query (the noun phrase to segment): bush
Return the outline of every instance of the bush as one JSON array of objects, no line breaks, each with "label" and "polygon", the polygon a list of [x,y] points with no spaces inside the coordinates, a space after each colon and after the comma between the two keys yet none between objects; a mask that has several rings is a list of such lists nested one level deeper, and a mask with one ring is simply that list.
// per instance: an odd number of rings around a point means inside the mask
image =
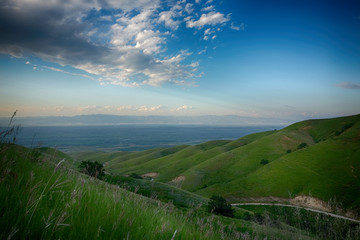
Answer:
[{"label": "bush", "polygon": [[209,201],[207,207],[208,212],[230,217],[234,217],[234,210],[230,204],[228,204],[224,198],[220,196],[212,196]]},{"label": "bush", "polygon": [[137,179],[142,179],[144,178],[136,173],[131,173],[129,176],[129,177]]},{"label": "bush", "polygon": [[103,164],[100,163],[96,161],[95,162],[87,161],[82,161],[80,165],[79,166],[79,171],[93,177],[97,177],[95,178],[101,179],[105,176]]},{"label": "bush", "polygon": [[288,154],[292,152],[292,151],[293,150],[289,149],[285,152]]},{"label": "bush", "polygon": [[307,143],[304,142],[298,145],[298,149],[301,149],[307,147]]},{"label": "bush", "polygon": [[269,163],[269,161],[265,159],[263,159],[259,162],[263,165],[265,165]]}]

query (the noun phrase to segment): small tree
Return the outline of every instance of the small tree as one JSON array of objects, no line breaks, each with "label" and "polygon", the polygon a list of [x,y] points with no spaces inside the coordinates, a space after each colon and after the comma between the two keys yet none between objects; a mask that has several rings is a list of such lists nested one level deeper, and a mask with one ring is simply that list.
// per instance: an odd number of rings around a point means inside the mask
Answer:
[{"label": "small tree", "polygon": [[304,143],[299,144],[297,148],[300,149],[307,147],[307,143],[303,142]]},{"label": "small tree", "polygon": [[95,162],[87,161],[82,161],[80,165],[79,166],[79,171],[93,177],[97,177],[95,178],[101,179],[105,176],[103,164],[100,163],[96,161]]},{"label": "small tree", "polygon": [[263,159],[259,162],[263,165],[265,165],[269,163],[269,161],[265,159]]},{"label": "small tree", "polygon": [[231,217],[235,216],[234,215],[234,210],[230,204],[228,204],[224,198],[220,196],[212,196],[209,201],[207,207],[208,212],[209,212],[226,216]]}]

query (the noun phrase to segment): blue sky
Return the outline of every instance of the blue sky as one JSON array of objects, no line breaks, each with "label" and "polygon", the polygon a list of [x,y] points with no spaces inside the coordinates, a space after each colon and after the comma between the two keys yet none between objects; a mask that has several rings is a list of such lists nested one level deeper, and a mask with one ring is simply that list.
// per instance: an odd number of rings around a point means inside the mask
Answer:
[{"label": "blue sky", "polygon": [[351,0],[340,1],[324,0],[315,1],[303,0],[248,1],[234,0],[221,1],[193,0],[141,0],[137,1],[123,0],[62,1],[58,0],[4,0],[0,4],[0,116],[9,116],[17,109],[20,116],[34,116],[96,114],[139,115],[237,115],[246,117],[273,118],[294,121],[305,119],[360,114],[360,4]]}]

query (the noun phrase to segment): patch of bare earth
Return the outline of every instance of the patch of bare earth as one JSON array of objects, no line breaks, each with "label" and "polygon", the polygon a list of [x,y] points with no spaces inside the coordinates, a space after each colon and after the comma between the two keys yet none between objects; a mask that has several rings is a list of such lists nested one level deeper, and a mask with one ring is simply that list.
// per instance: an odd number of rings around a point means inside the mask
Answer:
[{"label": "patch of bare earth", "polygon": [[280,143],[283,148],[285,148],[290,147],[288,146],[294,143],[294,140],[285,135],[280,139]]},{"label": "patch of bare earth", "polygon": [[171,182],[176,183],[180,183],[186,180],[186,177],[184,176],[177,176],[179,177],[175,177],[175,178],[171,180]]},{"label": "patch of bare earth", "polygon": [[310,196],[306,196],[300,195],[302,196],[298,196],[292,199],[290,199],[290,202],[291,204],[309,208],[316,209],[324,211],[331,211],[327,203],[319,199]]},{"label": "patch of bare earth", "polygon": [[312,126],[308,126],[300,128],[300,130],[306,131],[312,128]]},{"label": "patch of bare earth", "polygon": [[151,173],[146,173],[142,175],[140,175],[144,178],[148,177],[151,178],[155,178],[160,174],[156,172],[149,172]]}]

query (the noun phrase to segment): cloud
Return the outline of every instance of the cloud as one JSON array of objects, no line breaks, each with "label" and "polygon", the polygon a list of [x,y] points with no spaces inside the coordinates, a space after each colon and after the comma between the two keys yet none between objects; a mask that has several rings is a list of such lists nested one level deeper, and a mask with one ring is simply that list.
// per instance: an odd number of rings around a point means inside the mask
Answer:
[{"label": "cloud", "polygon": [[336,86],[340,88],[349,89],[360,89],[360,85],[359,83],[343,82],[336,85]]},{"label": "cloud", "polygon": [[205,49],[198,51],[198,55],[204,54],[207,50],[207,48],[203,48]]},{"label": "cloud", "polygon": [[194,108],[192,106],[184,105],[182,106],[181,106],[177,108],[176,107],[176,111],[179,111],[190,110]]},{"label": "cloud", "polygon": [[189,14],[190,14],[194,11],[193,4],[189,3],[187,3],[185,7],[185,11]]},{"label": "cloud", "polygon": [[[160,0],[101,0],[81,0],[73,1],[51,0],[2,0],[0,4],[0,53],[6,54],[20,58],[31,56],[35,56],[47,61],[70,66],[85,71],[81,76],[97,79],[102,84],[110,84],[134,87],[144,85],[158,86],[167,83],[179,85],[195,85],[194,80],[202,74],[197,74],[198,64],[188,64],[194,61],[188,51],[181,50],[174,52],[168,53],[167,44],[170,38],[174,37],[175,31],[185,23],[187,27],[200,29],[206,25],[214,25],[223,24],[229,21],[230,17],[216,11],[213,6],[211,12],[204,14],[196,21],[198,8],[185,1],[178,1],[171,5],[167,2],[160,2]],[[103,9],[109,10],[105,15]],[[216,37],[209,34],[208,38]],[[90,77],[86,74],[97,75]],[[72,73],[60,70],[65,73],[70,74]],[[49,67],[49,70],[58,71]]]},{"label": "cloud", "polygon": [[192,27],[198,28],[200,29],[206,25],[214,25],[221,24],[225,23],[229,21],[229,16],[225,17],[224,14],[217,12],[209,12],[211,13],[203,14],[201,15],[200,19],[196,21],[190,20],[189,19],[186,23],[188,28],[194,28]]},{"label": "cloud", "polygon": [[245,30],[246,25],[243,23],[240,24],[240,26],[235,26],[234,23],[231,23],[230,28],[233,30],[237,30],[235,31],[243,30],[241,31]]},{"label": "cloud", "polygon": [[74,112],[81,113],[113,113],[111,114],[120,113],[132,113],[130,114],[138,113],[155,112],[161,109],[166,108],[161,105],[151,106],[145,106],[147,105],[139,106],[126,105],[124,106],[107,106],[91,105],[87,105],[89,106],[85,106],[79,107],[75,109],[67,109]]},{"label": "cloud", "polygon": [[159,14],[159,20],[157,20],[161,23],[164,23],[165,26],[170,28],[174,30],[178,29],[180,22],[173,19],[176,15],[177,14],[172,11],[164,11]]},{"label": "cloud", "polygon": [[137,109],[137,111],[144,112],[151,112],[159,110],[159,109],[163,107],[160,105],[156,106],[149,107],[147,106],[142,106]]},{"label": "cloud", "polygon": [[57,72],[59,72],[72,75],[77,76],[79,76],[87,78],[94,80],[96,80],[93,77],[85,74],[72,73],[58,68],[45,66],[42,66],[43,68]]},{"label": "cloud", "polygon": [[202,11],[211,12],[209,11],[214,11],[215,10],[215,6],[211,5],[211,6],[206,7],[202,9]]}]

